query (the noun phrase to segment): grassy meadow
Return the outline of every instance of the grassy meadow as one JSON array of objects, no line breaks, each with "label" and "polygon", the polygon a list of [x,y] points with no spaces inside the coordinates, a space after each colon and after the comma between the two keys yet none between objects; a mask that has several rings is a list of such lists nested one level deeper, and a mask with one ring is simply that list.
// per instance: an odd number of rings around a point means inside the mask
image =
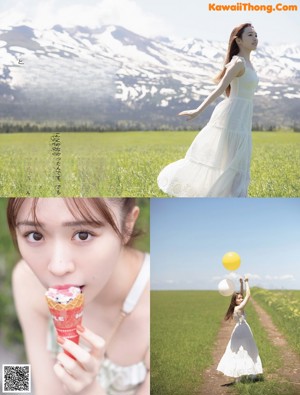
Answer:
[{"label": "grassy meadow", "polygon": [[[211,355],[216,337],[229,303],[229,298],[221,297],[218,292],[212,291],[152,291],[151,296],[151,395],[186,395],[201,394],[202,375],[205,369],[213,363]],[[250,303],[247,307],[247,320],[250,325],[261,356],[265,376],[276,372],[284,364],[279,351],[272,345],[267,336],[252,305]],[[228,389],[228,393],[240,395],[296,395],[290,384],[281,379],[280,381],[269,378],[255,383],[240,383]]]},{"label": "grassy meadow", "polygon": [[282,333],[284,333],[289,344],[300,357],[300,291],[296,290],[291,291],[281,290],[271,291],[262,289],[254,288],[251,293],[255,299],[264,309],[271,316],[274,323]]},{"label": "grassy meadow", "polygon": [[188,395],[197,394],[202,381],[201,375],[205,368],[213,364],[211,355],[214,340],[217,335],[228,302],[227,298],[222,298],[216,291],[151,291],[151,395]]},{"label": "grassy meadow", "polygon": [[[167,196],[157,188],[156,178],[161,169],[169,163],[184,157],[187,149],[198,132],[111,132],[107,133],[60,133],[59,152],[54,151],[52,142],[54,133],[0,134],[0,196],[111,196],[162,197]],[[300,197],[300,133],[284,132],[253,132],[253,158],[251,168],[251,181],[249,192],[250,197]]]},{"label": "grassy meadow", "polygon": [[[261,323],[251,303],[246,306],[247,321],[252,329],[262,362],[263,370],[264,373],[262,377],[264,381],[252,382],[246,382],[240,383],[235,386],[236,395],[297,395],[298,393],[284,378],[280,377],[280,379],[273,378],[273,375],[277,372],[280,376],[280,369],[284,364],[279,350],[273,346],[268,337],[266,332]],[[257,300],[252,291],[251,291],[253,299]],[[286,331],[282,333],[286,335]]]}]

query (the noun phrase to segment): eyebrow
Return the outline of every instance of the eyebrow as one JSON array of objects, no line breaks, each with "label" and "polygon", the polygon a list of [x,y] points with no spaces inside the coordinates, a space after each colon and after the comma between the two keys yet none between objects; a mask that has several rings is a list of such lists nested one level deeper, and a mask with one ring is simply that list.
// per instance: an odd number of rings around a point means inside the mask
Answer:
[{"label": "eyebrow", "polygon": [[[100,221],[99,222],[91,221],[86,221],[80,220],[82,221],[70,221],[62,223],[62,226],[67,227],[82,226],[86,225],[94,227],[100,227],[104,226],[104,222]],[[18,227],[23,225],[24,226],[31,226],[43,228],[45,227],[45,224],[39,222],[39,223],[32,221],[20,221],[15,225]]]}]

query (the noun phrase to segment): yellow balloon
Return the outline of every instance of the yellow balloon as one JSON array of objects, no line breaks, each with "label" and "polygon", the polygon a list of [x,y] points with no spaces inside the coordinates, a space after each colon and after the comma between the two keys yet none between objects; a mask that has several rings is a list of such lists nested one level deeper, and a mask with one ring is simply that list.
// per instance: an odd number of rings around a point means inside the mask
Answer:
[{"label": "yellow balloon", "polygon": [[241,261],[241,259],[239,255],[235,252],[228,252],[223,256],[222,260],[223,266],[228,270],[229,270],[233,271],[238,269],[240,265]]}]

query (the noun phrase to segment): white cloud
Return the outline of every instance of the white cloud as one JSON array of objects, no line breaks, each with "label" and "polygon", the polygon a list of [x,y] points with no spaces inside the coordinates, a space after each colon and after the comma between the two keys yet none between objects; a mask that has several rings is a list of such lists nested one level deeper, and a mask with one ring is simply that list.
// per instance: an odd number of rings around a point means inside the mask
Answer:
[{"label": "white cloud", "polygon": [[230,272],[229,274],[224,277],[228,279],[235,280],[240,279],[242,276],[239,274],[235,272]]},{"label": "white cloud", "polygon": [[171,29],[168,27],[166,22],[156,15],[144,12],[137,2],[132,0],[102,0],[99,6],[99,20],[101,24],[117,24],[144,35],[148,35],[169,34]]},{"label": "white cloud", "polygon": [[211,281],[220,281],[224,279],[227,279],[236,280],[242,277],[242,276],[235,272],[229,272],[231,273],[224,275],[226,276],[213,276],[211,279]]},{"label": "white cloud", "polygon": [[98,27],[104,25],[114,24],[122,26],[137,33],[148,36],[161,35],[167,35],[171,34],[171,27],[160,17],[142,10],[137,1],[131,0],[102,0],[92,5],[81,3],[82,4],[65,5],[61,2],[57,0],[47,0],[47,1],[35,3],[33,7],[31,2],[19,2],[9,9],[0,14],[0,21],[2,25],[13,25],[18,23],[32,21],[33,26],[41,29],[45,28],[49,28],[56,24],[67,27],[79,25],[91,27]]},{"label": "white cloud", "polygon": [[290,280],[295,281],[295,279],[294,275],[289,274],[285,274],[285,275],[278,276],[274,275],[267,275],[266,274],[265,279],[270,280]]},{"label": "white cloud", "polygon": [[[239,282],[240,278],[244,279],[245,275],[240,274],[236,272],[231,272],[222,277],[220,276],[215,276],[211,278],[211,282],[215,282],[218,281],[218,282],[224,279],[229,279],[233,281],[237,285],[239,285]],[[255,274],[250,273],[246,274],[250,281],[251,280],[261,280],[262,278],[260,275],[256,274]]]},{"label": "white cloud", "polygon": [[222,277],[220,276],[216,276],[212,277],[212,281],[219,281],[225,278],[233,280],[238,280],[242,277],[244,280],[245,275],[249,278],[249,280],[276,280],[280,281],[289,280],[294,281],[296,280],[294,275],[290,274],[276,275],[268,275],[262,276],[257,274],[251,273],[246,273],[244,276],[236,272],[231,272]]},{"label": "white cloud", "polygon": [[246,276],[251,280],[260,280],[261,278],[261,276],[257,274],[255,274],[247,273]]}]

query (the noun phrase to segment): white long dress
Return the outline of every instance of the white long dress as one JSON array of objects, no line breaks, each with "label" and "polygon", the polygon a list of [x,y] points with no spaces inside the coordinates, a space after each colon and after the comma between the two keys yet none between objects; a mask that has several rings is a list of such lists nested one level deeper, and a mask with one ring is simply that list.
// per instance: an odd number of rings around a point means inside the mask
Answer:
[{"label": "white long dress", "polygon": [[230,377],[239,377],[245,375],[253,375],[260,374],[263,372],[261,360],[258,351],[251,329],[246,320],[245,315],[239,311],[235,311],[233,317],[236,322],[235,326],[225,352],[218,365],[217,370]]},{"label": "white long dress", "polygon": [[254,93],[258,83],[258,78],[254,69],[246,65],[244,58],[235,55],[226,67],[237,62],[243,62],[245,66],[245,73],[240,77],[235,77],[231,83],[231,91],[230,96],[219,103],[215,108],[208,124],[199,132],[186,154],[185,158],[167,165],[160,173],[157,180],[159,188],[169,195],[179,197],[246,197],[248,193],[248,187],[250,180],[250,166],[252,146],[251,131],[252,127],[253,99]]}]

